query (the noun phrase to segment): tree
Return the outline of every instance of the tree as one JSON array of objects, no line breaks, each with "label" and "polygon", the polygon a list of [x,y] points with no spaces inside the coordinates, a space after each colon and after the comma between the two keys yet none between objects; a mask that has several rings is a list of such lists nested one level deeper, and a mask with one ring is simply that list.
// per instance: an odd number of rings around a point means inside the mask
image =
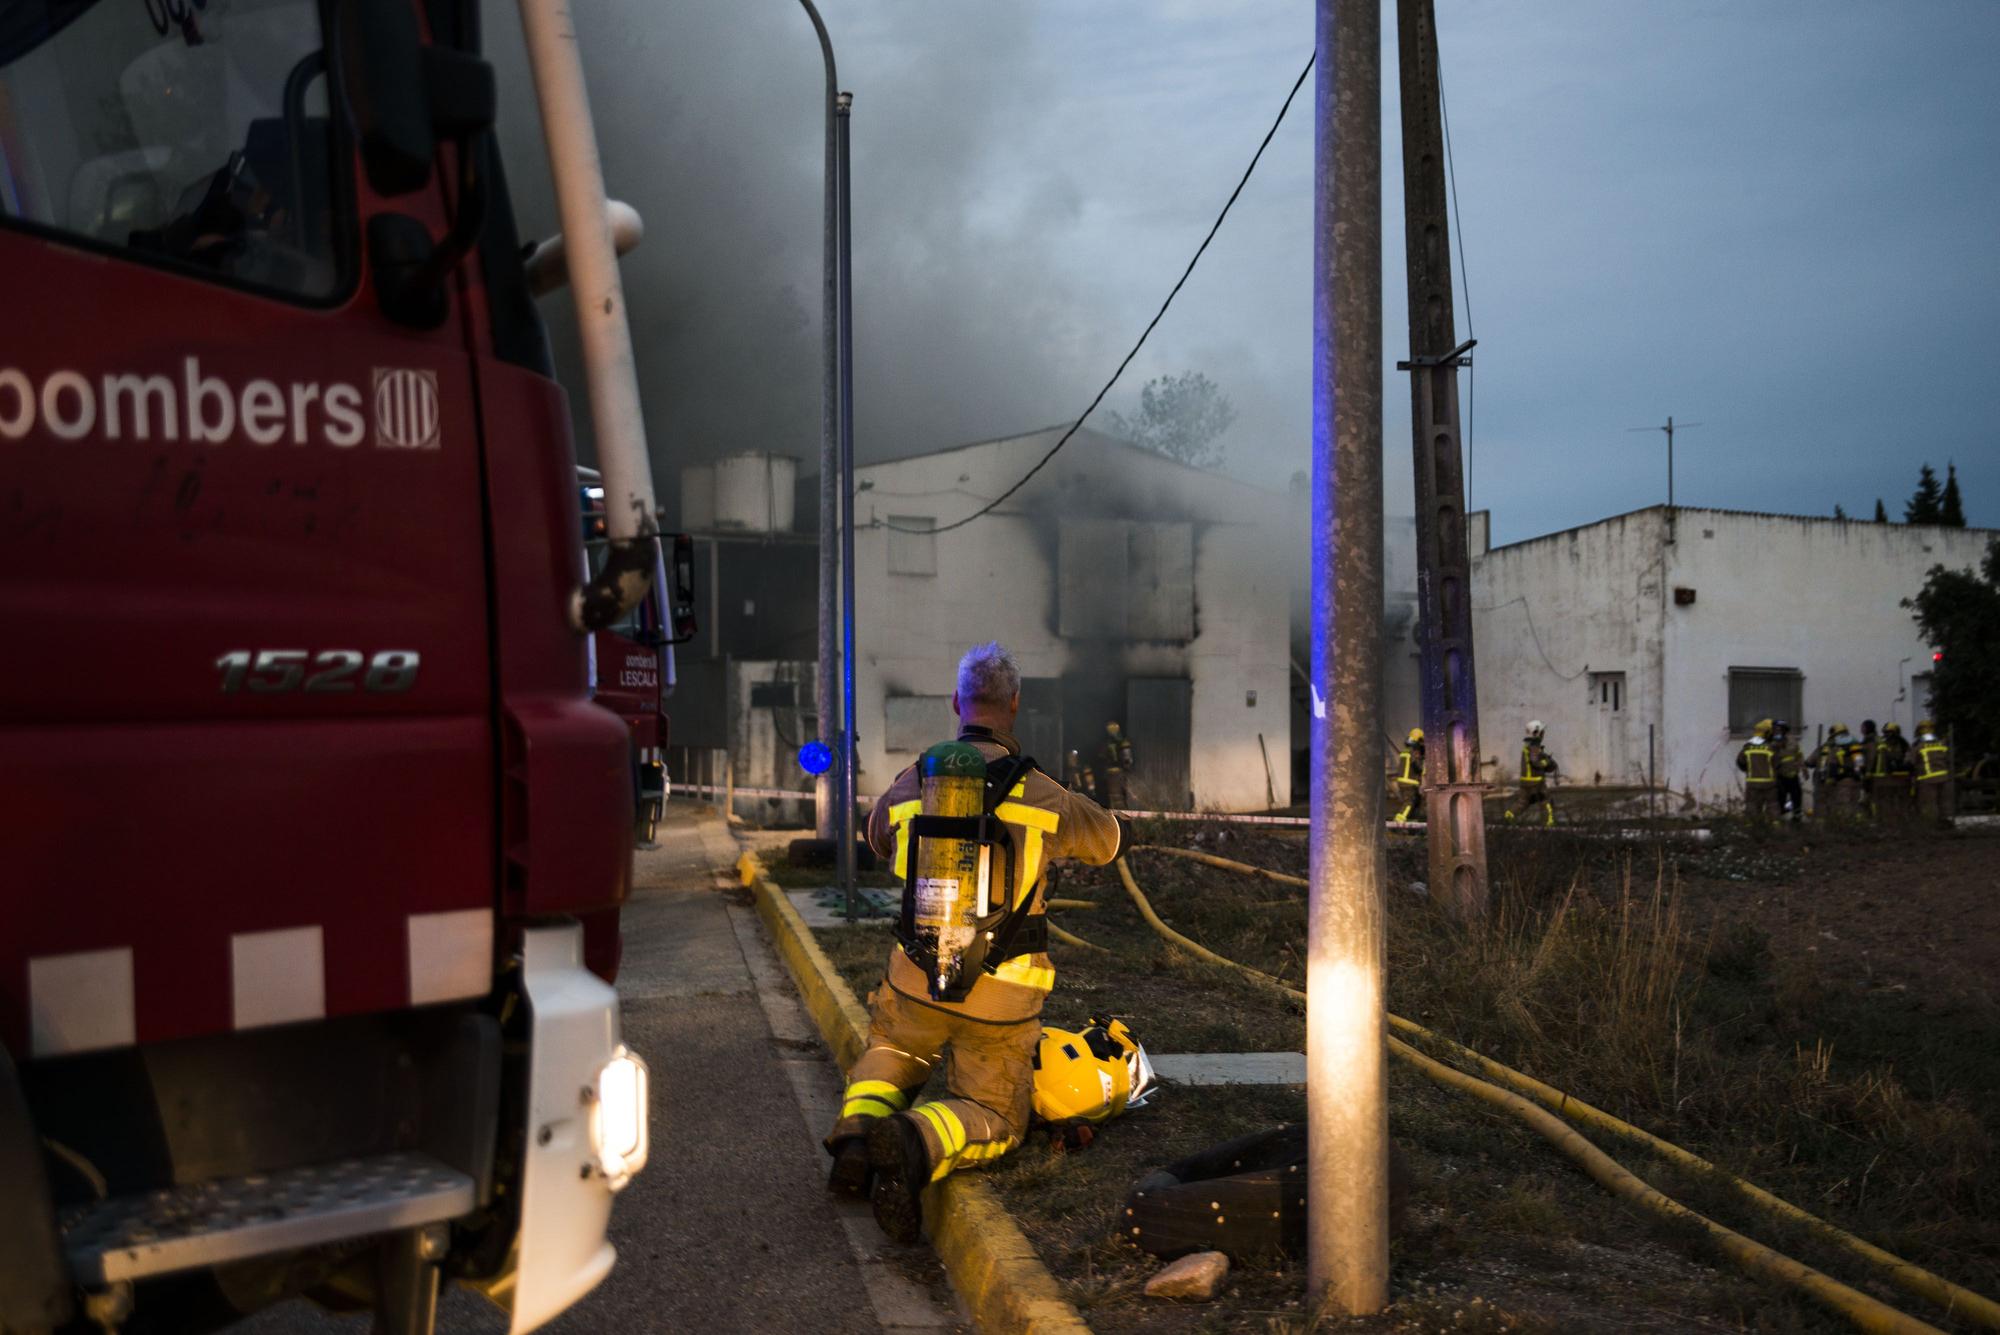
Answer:
[{"label": "tree", "polygon": [[1872,522],[1879,523],[1889,523],[1883,500],[1878,497]]},{"label": "tree", "polygon": [[1833,513],[1833,519],[1846,521],[1849,517],[1840,504],[1836,503]]},{"label": "tree", "polygon": [[1203,374],[1189,370],[1178,375],[1154,378],[1141,389],[1139,414],[1132,419],[1114,411],[1107,416],[1111,431],[1138,445],[1194,467],[1214,467],[1220,464],[1225,452],[1217,442],[1237,418],[1231,399]]},{"label": "tree", "polygon": [[1932,667],[1931,710],[1940,725],[1954,729],[1959,755],[1972,759],[2000,747],[2000,539],[1990,543],[1980,570],[1949,571],[1938,565],[1930,568],[1922,591],[1902,604],[1910,608],[1924,636],[1937,655]]},{"label": "tree", "polygon": [[1921,466],[1919,483],[1911,499],[1905,506],[1904,522],[1912,524],[1939,524],[1942,497],[1940,486],[1930,465],[1926,462]]},{"label": "tree", "polygon": [[1956,480],[1955,465],[1948,462],[1948,473],[1941,498],[1938,522],[1944,526],[1963,528],[1966,524],[1959,487]]}]

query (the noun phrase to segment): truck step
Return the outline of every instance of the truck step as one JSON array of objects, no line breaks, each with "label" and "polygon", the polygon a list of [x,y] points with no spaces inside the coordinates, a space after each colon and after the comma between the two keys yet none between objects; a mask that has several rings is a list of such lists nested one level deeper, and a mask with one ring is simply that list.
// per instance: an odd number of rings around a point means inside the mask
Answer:
[{"label": "truck step", "polygon": [[77,1282],[93,1286],[203,1267],[439,1222],[463,1215],[474,1207],[475,1185],[471,1177],[419,1152],[400,1152],[248,1176],[219,1179],[97,1202],[64,1217],[64,1247]]}]

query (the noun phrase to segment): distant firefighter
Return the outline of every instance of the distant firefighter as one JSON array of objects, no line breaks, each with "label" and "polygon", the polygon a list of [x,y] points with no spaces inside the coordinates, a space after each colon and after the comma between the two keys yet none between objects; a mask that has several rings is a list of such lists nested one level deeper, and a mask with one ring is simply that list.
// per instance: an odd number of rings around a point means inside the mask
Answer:
[{"label": "distant firefighter", "polygon": [[1744,774],[1746,814],[1753,823],[1764,824],[1771,820],[1777,805],[1777,773],[1776,752],[1770,739],[1775,725],[1769,718],[1757,721],[1751,737],[1740,750],[1736,758],[1736,767]]},{"label": "distant firefighter", "polygon": [[1875,784],[1880,739],[1874,719],[1864,719],[1854,753],[1857,759],[1857,771],[1861,777],[1863,804],[1866,814],[1872,817],[1875,813]]},{"label": "distant firefighter", "polygon": [[1911,772],[1910,747],[1898,723],[1892,721],[1884,724],[1877,746],[1877,755],[1875,773],[1878,778],[1891,774]]},{"label": "distant firefighter", "polygon": [[1859,746],[1842,722],[1830,726],[1825,738],[1809,759],[1814,781],[1816,815],[1823,819],[1849,819],[1858,812],[1860,804],[1860,775],[1857,759]]},{"label": "distant firefighter", "polygon": [[1101,803],[1108,809],[1121,809],[1127,806],[1127,776],[1134,763],[1132,745],[1122,733],[1119,722],[1111,721],[1106,724],[1106,738],[1100,750],[1101,761],[1100,776],[1102,786]]},{"label": "distant firefighter", "polygon": [[1884,723],[1877,741],[1871,767],[1875,812],[1878,819],[1893,825],[1905,824],[1912,814],[1912,796],[1910,746],[1898,723],[1891,721]]},{"label": "distant firefighter", "polygon": [[1390,793],[1390,806],[1393,821],[1402,822],[1411,820],[1420,795],[1425,758],[1425,743],[1422,728],[1412,728],[1407,735],[1406,741],[1397,758],[1397,770],[1392,779]]},{"label": "distant firefighter", "polygon": [[1873,722],[1864,720],[1863,735],[1850,735],[1845,748],[1848,772],[1855,782],[1857,791],[1854,804],[1856,814],[1870,814],[1870,783],[1868,772],[1872,761],[1873,741]]},{"label": "distant firefighter", "polygon": [[1778,809],[1786,819],[1795,824],[1802,820],[1804,805],[1802,772],[1805,766],[1804,756],[1792,736],[1789,721],[1779,718],[1774,724],[1772,741],[1777,777]]},{"label": "distant firefighter", "polygon": [[1518,808],[1505,812],[1505,819],[1510,822],[1524,818],[1538,806],[1542,809],[1544,825],[1552,826],[1554,822],[1553,806],[1548,793],[1549,779],[1560,767],[1546,747],[1544,723],[1534,719],[1528,725],[1522,746],[1519,778],[1520,796]]},{"label": "distant firefighter", "polygon": [[1950,827],[1954,793],[1951,749],[1948,741],[1939,735],[1933,720],[1925,719],[1918,723],[1914,756],[1913,777],[1917,814],[1920,820],[1941,827]]}]

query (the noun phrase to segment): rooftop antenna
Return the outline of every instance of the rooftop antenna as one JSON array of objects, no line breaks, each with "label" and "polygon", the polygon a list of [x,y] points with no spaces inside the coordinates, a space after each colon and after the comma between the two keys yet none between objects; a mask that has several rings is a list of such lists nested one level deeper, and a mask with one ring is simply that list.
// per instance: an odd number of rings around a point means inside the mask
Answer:
[{"label": "rooftop antenna", "polygon": [[1663,425],[1628,428],[1628,432],[1647,432],[1658,430],[1665,432],[1667,443],[1667,478],[1668,482],[1667,505],[1667,516],[1669,527],[1668,542],[1673,541],[1672,527],[1675,516],[1673,455],[1673,439],[1676,431],[1690,429],[1704,425],[1698,422],[1682,422],[1677,424],[1670,414]]}]

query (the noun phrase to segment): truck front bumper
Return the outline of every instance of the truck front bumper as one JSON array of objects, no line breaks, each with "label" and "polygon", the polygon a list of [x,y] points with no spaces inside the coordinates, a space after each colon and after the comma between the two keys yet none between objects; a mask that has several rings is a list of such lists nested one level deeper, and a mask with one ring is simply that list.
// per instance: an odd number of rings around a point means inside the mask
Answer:
[{"label": "truck front bumper", "polygon": [[532,1331],[576,1302],[606,1276],[616,1255],[607,1237],[612,1196],[644,1165],[648,1149],[648,1073],[644,1062],[622,1045],[617,993],[584,966],[582,927],[573,923],[528,929],[523,936],[523,986],[529,1010],[530,1071],[515,1269],[511,1285],[493,1295],[511,1310],[510,1333]]}]

